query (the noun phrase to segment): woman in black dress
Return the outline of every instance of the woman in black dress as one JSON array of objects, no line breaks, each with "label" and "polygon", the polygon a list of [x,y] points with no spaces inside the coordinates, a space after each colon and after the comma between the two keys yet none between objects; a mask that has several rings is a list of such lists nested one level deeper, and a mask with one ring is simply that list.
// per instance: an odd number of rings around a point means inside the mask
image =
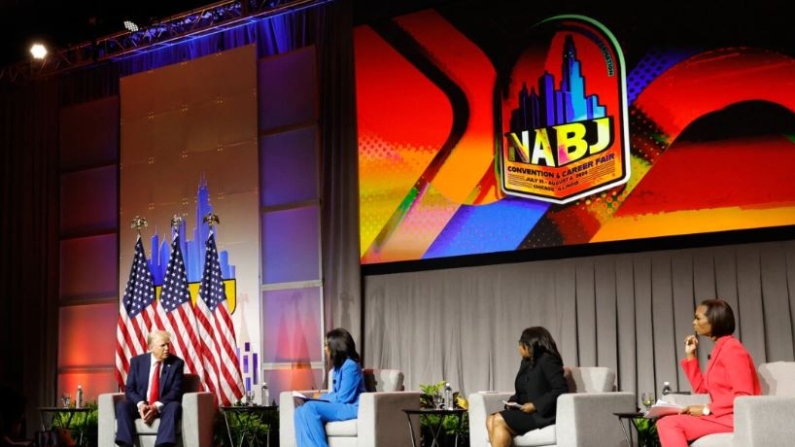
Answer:
[{"label": "woman in black dress", "polygon": [[509,447],[514,437],[555,423],[557,398],[562,394],[568,392],[568,386],[564,374],[562,360],[555,342],[548,330],[543,327],[529,327],[522,332],[518,349],[522,359],[515,381],[515,394],[509,398],[509,402],[516,405],[507,405],[505,410],[487,416],[487,427],[492,447]]}]

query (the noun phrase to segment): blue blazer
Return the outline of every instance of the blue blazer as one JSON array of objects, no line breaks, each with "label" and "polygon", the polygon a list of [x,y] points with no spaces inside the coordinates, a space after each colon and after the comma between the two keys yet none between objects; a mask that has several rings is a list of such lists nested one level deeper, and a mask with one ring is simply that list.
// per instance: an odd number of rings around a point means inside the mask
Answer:
[{"label": "blue blazer", "polygon": [[359,398],[360,394],[366,391],[364,382],[364,378],[362,369],[358,362],[348,358],[339,369],[333,368],[332,377],[331,391],[321,396],[321,399],[327,400],[333,403],[351,404],[358,405]]},{"label": "blue blazer", "polygon": [[[159,401],[164,404],[174,401],[181,403],[183,392],[184,361],[172,354],[164,361],[161,367]],[[132,357],[129,372],[125,388],[125,395],[128,401],[135,405],[142,401],[148,401],[147,391],[151,365],[151,352]]]}]

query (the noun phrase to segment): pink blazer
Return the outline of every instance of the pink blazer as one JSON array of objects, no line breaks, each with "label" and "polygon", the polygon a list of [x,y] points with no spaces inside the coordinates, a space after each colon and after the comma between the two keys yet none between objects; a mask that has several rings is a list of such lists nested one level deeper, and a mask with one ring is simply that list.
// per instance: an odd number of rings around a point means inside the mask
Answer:
[{"label": "pink blazer", "polygon": [[745,395],[761,395],[761,389],[755,365],[749,353],[740,342],[732,334],[718,338],[706,367],[706,371],[702,374],[697,358],[690,360],[685,359],[681,361],[682,368],[687,376],[695,393],[708,393],[710,397],[709,407],[711,414],[705,418],[730,427],[734,427],[734,397]]}]

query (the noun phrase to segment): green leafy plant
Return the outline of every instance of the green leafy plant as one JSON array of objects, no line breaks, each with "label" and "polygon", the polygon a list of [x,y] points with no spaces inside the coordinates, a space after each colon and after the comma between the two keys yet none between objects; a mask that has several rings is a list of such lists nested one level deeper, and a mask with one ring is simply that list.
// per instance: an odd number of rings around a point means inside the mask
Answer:
[{"label": "green leafy plant", "polygon": [[[218,447],[244,447],[265,446],[268,432],[274,430],[274,437],[278,431],[278,412],[269,412],[265,413],[255,412],[250,413],[237,413],[228,419],[229,425],[229,430],[232,431],[233,439],[239,443],[245,441],[239,445],[231,445],[225,419],[223,414],[218,413],[214,422],[213,439],[214,445]],[[239,401],[235,406],[244,406]],[[277,442],[272,439],[271,444]]]},{"label": "green leafy plant", "polygon": [[633,422],[637,430],[638,436],[638,443],[639,447],[660,447],[660,443],[656,428],[655,422],[653,419],[641,418],[633,418]]},{"label": "green leafy plant", "polygon": [[68,433],[63,434],[68,436],[73,442],[66,440],[61,441],[67,444],[72,444],[83,447],[96,447],[98,443],[98,405],[96,401],[90,401],[85,404],[84,408],[90,410],[86,412],[78,412],[73,414],[59,413],[53,416],[59,420],[52,422],[57,426],[64,427],[68,425],[69,427]]}]

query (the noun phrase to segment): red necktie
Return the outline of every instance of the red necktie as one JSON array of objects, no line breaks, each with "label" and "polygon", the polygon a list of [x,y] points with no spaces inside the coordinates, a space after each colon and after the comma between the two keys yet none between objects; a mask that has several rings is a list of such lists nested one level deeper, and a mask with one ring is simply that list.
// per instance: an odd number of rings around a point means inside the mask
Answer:
[{"label": "red necktie", "polygon": [[149,400],[149,404],[152,405],[159,399],[159,379],[161,364],[161,362],[156,362],[154,373],[152,377],[152,381],[150,389]]}]

